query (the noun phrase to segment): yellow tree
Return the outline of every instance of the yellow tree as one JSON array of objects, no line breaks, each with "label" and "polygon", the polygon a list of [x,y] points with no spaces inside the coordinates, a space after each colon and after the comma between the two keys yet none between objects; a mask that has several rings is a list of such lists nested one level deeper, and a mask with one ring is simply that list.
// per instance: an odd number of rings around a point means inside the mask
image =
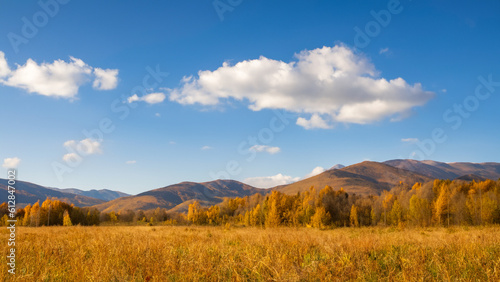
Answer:
[{"label": "yellow tree", "polygon": [[281,222],[281,220],[276,201],[272,201],[268,204],[270,204],[265,223],[266,228],[267,227],[278,227]]},{"label": "yellow tree", "polygon": [[418,182],[417,182],[412,186],[412,190],[418,191],[422,186],[422,184]]},{"label": "yellow tree", "polygon": [[439,192],[439,195],[434,204],[434,218],[438,225],[439,224],[444,224],[446,220],[449,227],[449,219],[450,215],[449,210],[449,202],[450,198],[449,191],[449,185],[443,184]]},{"label": "yellow tree", "polygon": [[208,209],[207,213],[207,217],[209,225],[210,224],[219,224],[220,222],[220,210],[219,206],[212,206]]},{"label": "yellow tree", "polygon": [[29,226],[30,224],[31,215],[30,214],[31,210],[31,206],[29,203],[24,209],[24,217],[22,223],[23,226]]},{"label": "yellow tree", "polygon": [[110,218],[110,221],[114,223],[118,222],[118,218],[115,212],[113,211],[109,214]]},{"label": "yellow tree", "polygon": [[350,222],[351,226],[358,227],[359,227],[359,225],[358,214],[356,205],[352,205],[350,215]]},{"label": "yellow tree", "polygon": [[398,225],[398,226],[402,224],[404,220],[404,212],[399,200],[396,199],[393,204],[390,214],[391,221],[393,224],[394,225]]},{"label": "yellow tree", "polygon": [[63,220],[63,226],[71,226],[74,224],[72,224],[70,216],[68,211],[66,210],[64,211]]},{"label": "yellow tree", "polygon": [[262,225],[264,222],[264,217],[260,203],[252,209],[250,220],[250,225],[255,226]]},{"label": "yellow tree", "polygon": [[329,212],[328,214],[323,206],[318,206],[320,207],[316,207],[315,212],[311,219],[311,225],[316,228],[323,229],[330,221],[330,217]]},{"label": "yellow tree", "polygon": [[382,202],[384,210],[384,224],[387,225],[387,210],[388,210],[393,198],[393,194],[385,190],[384,189],[382,196],[383,202]]},{"label": "yellow tree", "polygon": [[481,203],[481,220],[482,224],[492,224],[494,219],[495,213],[497,209],[498,206],[495,200],[495,196],[493,192],[487,192],[489,193],[484,193],[482,194]]},{"label": "yellow tree", "polygon": [[8,222],[9,218],[7,214],[4,214],[0,220],[0,226],[7,226],[8,224]]},{"label": "yellow tree", "polygon": [[30,214],[30,225],[33,226],[33,225],[37,227],[39,226],[40,222],[40,208],[39,201],[38,201],[31,207]]},{"label": "yellow tree", "polygon": [[195,224],[199,224],[199,225],[207,223],[206,222],[206,214],[202,209],[200,204],[199,201],[194,202],[188,206],[188,217],[187,215],[188,220]]},{"label": "yellow tree", "polygon": [[426,226],[430,215],[430,209],[428,200],[424,199],[421,198],[416,195],[414,195],[410,198],[409,219],[413,224],[414,225],[419,225],[423,227]]}]

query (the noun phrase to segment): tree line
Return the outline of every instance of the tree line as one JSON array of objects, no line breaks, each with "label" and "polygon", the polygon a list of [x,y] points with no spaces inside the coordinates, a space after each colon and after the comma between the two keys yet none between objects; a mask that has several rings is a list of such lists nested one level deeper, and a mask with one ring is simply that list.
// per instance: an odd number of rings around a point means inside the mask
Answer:
[{"label": "tree line", "polygon": [[[174,213],[161,208],[145,211],[137,211],[129,210],[117,212],[104,213],[92,208],[82,208],[54,199],[46,199],[42,204],[38,202],[17,210],[16,217],[19,225],[25,226],[76,225],[125,224],[215,225],[232,224],[248,226],[273,227],[284,226],[326,228],[348,226],[420,226],[483,225],[500,223],[500,181],[489,180],[477,182],[435,180],[427,183],[416,183],[411,185],[401,182],[389,191],[385,190],[378,196],[364,196],[348,193],[341,188],[337,190],[327,186],[318,191],[315,187],[311,187],[305,192],[289,195],[274,191],[266,195],[257,194],[245,197],[225,198],[220,204],[206,207],[195,201],[189,205],[187,213]],[[8,218],[7,204],[3,202],[0,206],[0,224],[6,225]]]},{"label": "tree line", "polygon": [[312,186],[305,192],[289,195],[274,191],[265,196],[258,194],[248,197],[241,198],[225,199],[222,204],[206,208],[202,207],[198,201],[189,205],[187,219],[191,224],[206,225],[216,225],[228,222],[237,223],[248,226],[263,226],[267,227],[286,226],[306,226],[319,228],[349,226],[374,226],[378,225],[407,226],[439,226],[500,224],[500,180],[496,181],[489,180],[477,182],[454,181],[446,180],[435,180],[424,184],[418,183],[411,185],[401,182],[390,191],[384,190],[380,196],[363,196],[347,193],[341,188],[335,191],[332,187],[327,186],[318,191]]}]

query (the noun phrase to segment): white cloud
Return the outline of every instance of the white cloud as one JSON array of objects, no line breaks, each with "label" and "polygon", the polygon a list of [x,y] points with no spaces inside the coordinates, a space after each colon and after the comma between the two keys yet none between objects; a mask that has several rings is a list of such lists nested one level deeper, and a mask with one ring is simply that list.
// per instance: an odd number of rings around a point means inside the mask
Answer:
[{"label": "white cloud", "polygon": [[282,150],[278,147],[273,147],[265,145],[255,145],[249,148],[250,151],[259,152],[266,152],[270,154],[275,154],[280,152]]},{"label": "white cloud", "polygon": [[2,82],[2,78],[6,76],[11,72],[7,62],[5,58],[5,54],[4,53],[0,51],[0,82]]},{"label": "white cloud", "polygon": [[313,114],[309,120],[305,118],[299,117],[296,122],[296,124],[305,128],[306,129],[311,129],[316,128],[327,129],[333,127],[330,125],[317,114]]},{"label": "white cloud", "polygon": [[135,160],[132,160],[124,162],[129,165],[134,164],[137,162]]},{"label": "white cloud", "polygon": [[94,71],[95,79],[93,83],[93,87],[96,89],[103,90],[108,90],[116,88],[118,83],[118,75],[119,71],[116,69],[107,69],[95,68]]},{"label": "white cloud", "polygon": [[82,156],[102,153],[101,146],[101,142],[89,138],[79,141],[71,140],[67,141],[63,144],[70,153],[68,153],[63,156],[63,160],[67,162],[77,160]]},{"label": "white cloud", "polygon": [[170,141],[169,144],[171,145],[175,145],[177,143],[174,141]]},{"label": "white cloud", "polygon": [[6,59],[4,53],[0,51],[0,83],[9,86],[23,89],[31,93],[36,93],[41,95],[61,98],[74,99],[78,93],[79,88],[84,84],[95,78],[94,87],[101,90],[108,90],[116,87],[118,70],[104,70],[97,68],[95,69],[85,63],[80,59],[70,57],[70,61],[56,60],[52,63],[48,63],[44,62],[40,64],[29,58],[24,65],[17,65],[16,69],[12,70],[9,67]]},{"label": "white cloud", "polygon": [[317,167],[316,167],[308,174],[304,176],[304,179],[315,176],[325,171],[325,168],[319,166]]},{"label": "white cloud", "polygon": [[448,92],[447,91],[447,89],[442,89],[441,91],[444,93]]},{"label": "white cloud", "polygon": [[214,148],[210,146],[204,146],[200,149],[203,150],[211,150]]},{"label": "white cloud", "polygon": [[415,143],[419,142],[419,139],[418,138],[404,138],[400,140],[403,142],[411,143]]},{"label": "white cloud", "polygon": [[381,54],[389,52],[389,48],[388,47],[380,49],[379,54]]},{"label": "white cloud", "polygon": [[66,162],[74,162],[72,161],[76,162],[80,160],[81,159],[80,155],[79,155],[76,153],[68,153],[62,156],[64,157],[62,159]]},{"label": "white cloud", "polygon": [[294,177],[280,174],[279,174],[272,176],[258,177],[246,178],[243,182],[255,187],[262,188],[269,188],[281,185],[289,184],[297,181],[300,180],[300,177]]},{"label": "white cloud", "polygon": [[17,168],[22,160],[17,157],[12,157],[14,158],[6,158],[4,159],[2,167],[9,169],[12,168]]},{"label": "white cloud", "polygon": [[135,102],[138,101],[143,101],[149,104],[155,104],[163,102],[165,100],[166,96],[164,93],[159,92],[157,93],[153,93],[145,95],[141,97],[138,97],[137,93],[127,99],[129,103]]},{"label": "white cloud", "polygon": [[162,115],[159,113],[155,113],[155,114],[156,117],[160,117]]},{"label": "white cloud", "polygon": [[405,117],[414,107],[423,105],[435,95],[431,92],[424,91],[419,83],[410,86],[402,77],[389,80],[378,76],[378,72],[369,60],[345,46],[338,45],[333,47],[327,47],[303,51],[295,55],[296,60],[288,63],[270,59],[262,56],[258,59],[242,61],[232,65],[225,63],[215,71],[199,71],[197,77],[190,76],[182,79],[180,87],[170,90],[169,99],[184,105],[198,104],[205,105],[218,105],[229,99],[248,102],[251,110],[258,111],[264,109],[282,109],[312,117],[308,120],[302,117],[297,120],[297,124],[311,128],[317,127],[330,128],[335,122],[364,124],[398,116]]}]

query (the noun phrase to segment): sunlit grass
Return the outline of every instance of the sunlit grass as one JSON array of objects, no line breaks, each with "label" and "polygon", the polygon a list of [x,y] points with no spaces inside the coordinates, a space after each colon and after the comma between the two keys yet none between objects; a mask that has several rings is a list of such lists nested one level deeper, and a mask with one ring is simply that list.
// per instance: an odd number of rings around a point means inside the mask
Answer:
[{"label": "sunlit grass", "polygon": [[[181,281],[200,280],[204,281],[249,280],[307,281],[328,280],[407,280],[412,281],[449,280],[500,281],[500,227],[474,228],[443,228],[399,230],[392,228],[341,228],[323,231],[305,228],[284,228],[270,229],[209,227],[119,226],[83,227],[59,227],[17,228],[17,267],[15,275],[7,274],[7,264],[3,264],[2,280],[41,281]],[[6,255],[8,248],[6,239],[2,250]],[[7,238],[7,231],[3,229],[2,237]]]}]

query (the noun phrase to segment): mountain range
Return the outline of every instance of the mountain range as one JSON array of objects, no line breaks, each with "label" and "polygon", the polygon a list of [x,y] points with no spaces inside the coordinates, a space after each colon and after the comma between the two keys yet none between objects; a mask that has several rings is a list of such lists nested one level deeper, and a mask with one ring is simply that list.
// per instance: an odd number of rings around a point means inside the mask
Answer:
[{"label": "mountain range", "polygon": [[190,182],[184,182],[156,189],[139,194],[135,196],[125,197],[120,198],[94,206],[98,209],[105,212],[125,210],[129,209],[134,210],[142,209],[143,210],[153,209],[158,207],[162,208],[171,209],[182,212],[187,210],[188,202],[194,200],[198,200],[205,206],[217,204],[223,201],[223,197],[240,197],[249,196],[258,193],[264,194],[268,192],[266,189],[261,189],[233,180],[218,180],[214,181],[200,183]]},{"label": "mountain range", "polygon": [[[103,189],[86,191],[72,188],[62,189],[46,187],[23,181],[17,181],[17,208],[39,201],[44,201],[47,197],[54,198],[80,206],[92,206],[104,212],[127,210],[148,210],[160,207],[171,211],[186,212],[189,204],[196,200],[205,206],[217,204],[223,201],[224,197],[242,197],[252,195],[256,193],[265,194],[275,190],[288,194],[306,191],[312,186],[319,190],[328,185],[336,189],[342,188],[347,192],[362,195],[378,195],[384,190],[389,190],[401,181],[412,184],[416,182],[427,182],[436,179],[457,179],[466,181],[492,179],[500,179],[500,163],[467,163],[463,162],[447,163],[432,161],[400,160],[391,160],[384,162],[377,162],[367,161],[345,167],[339,164],[319,174],[297,182],[268,189],[257,188],[234,180],[218,180],[200,183],[190,182],[183,182],[144,192],[137,195],[130,195],[122,192]],[[0,178],[0,197],[7,200],[7,180]]]},{"label": "mountain range", "polygon": [[[32,204],[39,200],[42,202],[47,198],[56,198],[62,201],[79,206],[90,206],[102,203],[104,202],[104,200],[77,194],[69,193],[58,190],[51,189],[43,186],[23,181],[16,181],[15,187],[16,189],[16,208],[22,208],[28,204]],[[8,195],[8,181],[5,179],[0,179],[0,199],[7,199]]]},{"label": "mountain range", "polygon": [[109,201],[122,197],[130,196],[130,194],[124,193],[119,191],[115,191],[104,189],[97,190],[93,189],[88,191],[76,189],[74,188],[66,188],[62,189],[58,188],[48,188],[50,189],[58,191],[65,193],[80,195],[88,197],[90,197],[98,199],[105,201]]}]

